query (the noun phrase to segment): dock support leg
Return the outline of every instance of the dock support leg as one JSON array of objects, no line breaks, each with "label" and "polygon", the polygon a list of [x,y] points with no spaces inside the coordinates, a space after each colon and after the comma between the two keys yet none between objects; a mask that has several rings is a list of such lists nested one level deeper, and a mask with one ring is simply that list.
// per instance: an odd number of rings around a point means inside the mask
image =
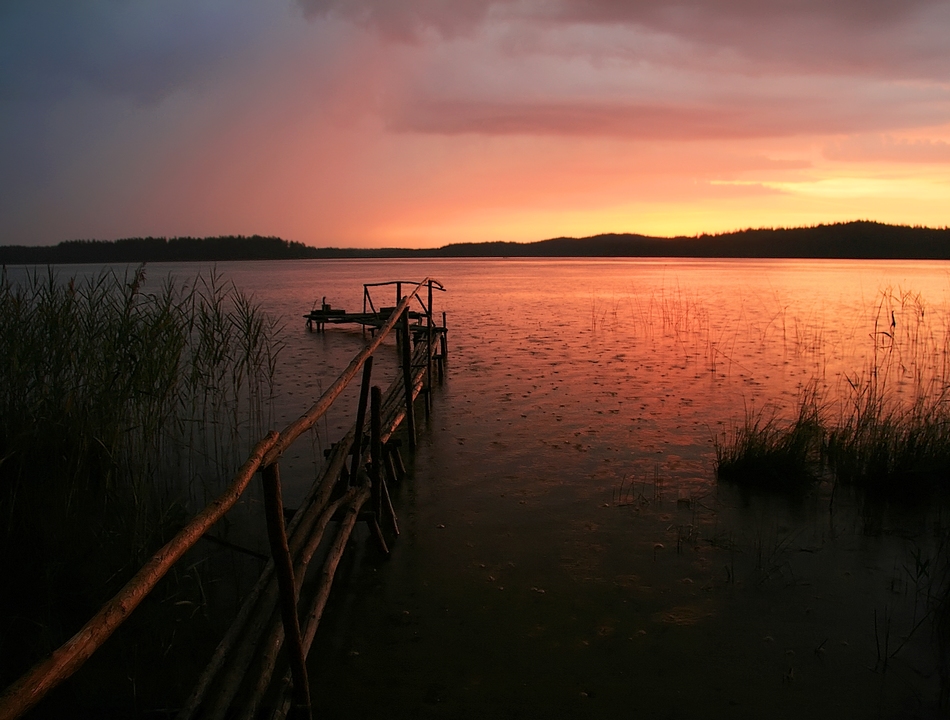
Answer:
[{"label": "dock support leg", "polygon": [[350,485],[356,484],[359,474],[359,466],[362,455],[362,442],[367,402],[370,389],[370,382],[372,369],[373,357],[369,356],[364,364],[360,397],[357,415],[352,453],[353,457],[350,475]]},{"label": "dock support leg", "polygon": [[293,562],[291,557],[284,523],[282,497],[278,465],[274,463],[264,468],[262,474],[265,510],[268,534],[278,582],[280,607],[293,682],[293,692],[294,700],[291,713],[292,720],[311,720],[312,714],[308,677],[297,608],[297,596],[294,579]]},{"label": "dock support leg", "polygon": [[406,408],[406,420],[408,440],[410,449],[414,450],[416,445],[415,423],[413,409],[413,386],[411,362],[411,342],[409,328],[408,308],[403,314],[400,324],[400,333],[402,337],[402,365],[404,384]]},{"label": "dock support leg", "polygon": [[382,450],[381,439],[381,416],[382,394],[379,386],[373,386],[371,393],[371,436],[370,453],[371,459],[370,472],[372,512],[370,522],[371,530],[376,538],[382,552],[385,556],[389,556],[389,550],[382,532],[380,523],[384,499],[383,494]]}]

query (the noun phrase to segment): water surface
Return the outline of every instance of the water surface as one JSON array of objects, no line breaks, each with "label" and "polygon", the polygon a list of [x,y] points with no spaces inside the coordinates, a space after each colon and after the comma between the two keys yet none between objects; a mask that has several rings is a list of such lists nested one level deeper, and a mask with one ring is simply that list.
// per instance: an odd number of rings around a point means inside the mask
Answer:
[{"label": "water surface", "polygon": [[[217,270],[283,318],[286,342],[273,411],[276,428],[300,414],[360,349],[359,331],[333,328],[321,335],[305,332],[302,315],[324,297],[337,308],[361,309],[363,282],[434,277],[448,289],[435,303],[449,318],[447,382],[435,392],[431,421],[421,426],[417,453],[406,457],[412,478],[395,493],[402,534],[386,562],[361,534],[328,611],[311,660],[316,708],[321,717],[869,717],[925,717],[934,712],[939,687],[936,649],[925,596],[935,586],[943,511],[874,506],[840,491],[832,508],[827,485],[797,499],[745,495],[714,480],[714,442],[752,411],[791,415],[804,388],[814,388],[833,408],[872,368],[886,366],[895,393],[945,368],[950,264],[936,262],[683,260],[499,260],[317,261],[218,264]],[[352,422],[355,390],[286,461],[287,503],[299,500],[327,444]],[[395,367],[394,349],[384,350],[375,369],[381,385]],[[149,283],[166,273],[193,274],[194,265],[149,267]]]}]

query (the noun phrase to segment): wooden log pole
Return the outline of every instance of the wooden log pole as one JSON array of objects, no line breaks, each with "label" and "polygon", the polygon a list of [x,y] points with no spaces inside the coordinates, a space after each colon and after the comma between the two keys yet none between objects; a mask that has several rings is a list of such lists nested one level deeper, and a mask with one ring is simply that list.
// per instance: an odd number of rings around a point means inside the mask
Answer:
[{"label": "wooden log pole", "polygon": [[[259,659],[259,664],[256,668],[256,681],[251,688],[250,694],[242,698],[239,707],[240,712],[235,716],[233,707],[228,717],[234,720],[252,720],[256,717],[272,680],[280,649],[284,639],[283,626],[279,623],[269,623],[266,630],[255,645],[255,654]],[[295,559],[295,589],[297,596],[301,597],[304,580],[308,567],[324,536],[326,529],[336,512],[355,499],[362,491],[358,488],[350,488],[344,495],[324,508],[311,534]],[[304,641],[303,650],[305,657],[309,652],[309,645]]]},{"label": "wooden log pole", "polygon": [[[327,555],[315,595],[309,603],[310,610],[304,621],[304,635],[303,642],[305,650],[309,652],[325,608],[336,572],[348,541],[356,524],[360,510],[369,498],[370,490],[364,487],[358,493],[347,508],[332,546]],[[283,699],[278,701],[275,712],[270,716],[276,720],[285,718],[290,702],[285,694]]]},{"label": "wooden log pole", "polygon": [[294,687],[293,716],[295,720],[309,720],[312,716],[308,677],[297,609],[297,595],[294,579],[293,561],[290,552],[284,524],[282,498],[279,473],[279,466],[275,463],[264,468],[262,473],[264,492],[264,500],[268,534],[271,546],[279,588],[280,606]]},{"label": "wooden log pole", "polygon": [[370,480],[372,515],[370,522],[370,528],[384,556],[389,556],[389,550],[380,525],[383,499],[382,491],[383,485],[381,426],[382,393],[378,386],[374,386],[372,389],[371,408]]},{"label": "wooden log pole", "polygon": [[433,354],[432,350],[433,338],[433,283],[431,279],[427,282],[428,294],[428,303],[426,316],[427,322],[426,355],[427,359],[425,400],[426,416],[428,421],[431,411],[432,369],[432,362]]},{"label": "wooden log pole", "polygon": [[382,395],[379,386],[372,387],[371,414],[370,475],[373,513],[378,524],[381,516],[381,491],[382,469],[381,420]]},{"label": "wooden log pole", "polygon": [[52,689],[78,670],[142,601],[177,560],[216,522],[236,503],[259,468],[263,456],[274,446],[278,439],[277,433],[271,432],[256,445],[227,490],[203,510],[169,542],[159,550],[115,596],[68,641],[8,688],[0,699],[0,720],[15,720],[32,708]]},{"label": "wooden log pole", "polygon": [[352,462],[349,481],[351,487],[357,481],[362,450],[363,429],[365,421],[366,408],[369,392],[373,358],[369,357],[363,367],[363,374],[355,430],[355,435],[352,448]]},{"label": "wooden log pole", "polygon": [[407,472],[400,453],[398,444],[394,442],[390,444],[392,457],[401,480],[406,477]]},{"label": "wooden log pole", "polygon": [[387,478],[394,486],[400,481],[396,471],[389,445],[388,444],[383,447],[383,463]]},{"label": "wooden log pole", "polygon": [[[272,612],[278,600],[277,583],[267,582],[259,601],[249,600],[254,606],[248,610],[247,618],[241,623],[232,624],[201,677],[187,704],[178,715],[177,720],[193,720],[199,707],[203,707],[201,717],[205,720],[223,720],[242,686],[247,671],[259,653],[260,639],[273,623]],[[324,524],[329,518],[326,508],[337,480],[345,467],[347,449],[352,443],[354,432],[353,428],[329,451],[328,462],[319,480],[312,486],[299,510],[287,526],[291,554],[295,557],[294,573],[296,582],[305,575],[312,552],[308,555],[310,544],[316,536],[322,536]],[[264,570],[269,580],[274,566],[272,560]],[[276,622],[281,628],[279,614]]]},{"label": "wooden log pole", "polygon": [[397,516],[394,507],[385,479],[381,477],[381,492],[383,504],[389,518],[395,535],[398,537],[400,533]]},{"label": "wooden log pole", "polygon": [[395,326],[401,315],[408,307],[411,297],[422,288],[423,283],[419,283],[410,295],[403,299],[391,316],[382,326],[372,341],[363,348],[336,380],[307,412],[295,421],[291,423],[281,432],[277,442],[267,453],[262,461],[262,465],[266,466],[274,463],[280,456],[300,435],[311,427],[319,420],[362,367],[367,358],[371,356],[383,341],[385,337]]},{"label": "wooden log pole", "polygon": [[403,339],[402,350],[402,369],[404,382],[406,411],[406,421],[408,440],[410,449],[414,450],[416,445],[415,424],[413,409],[413,384],[411,360],[411,353],[408,309],[403,312],[400,328],[401,335]]},{"label": "wooden log pole", "polygon": [[442,331],[440,334],[440,345],[442,357],[443,357],[443,363],[447,357],[447,321],[446,312],[442,311]]}]

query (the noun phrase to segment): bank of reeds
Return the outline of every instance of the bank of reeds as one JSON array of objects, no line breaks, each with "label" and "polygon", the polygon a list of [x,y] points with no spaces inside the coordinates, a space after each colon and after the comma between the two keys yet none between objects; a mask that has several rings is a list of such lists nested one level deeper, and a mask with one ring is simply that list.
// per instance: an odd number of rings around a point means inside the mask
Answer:
[{"label": "bank of reeds", "polygon": [[[0,655],[31,654],[29,649],[10,647],[24,624],[44,628],[50,645],[62,639],[54,624],[69,625],[69,608],[83,618],[114,590],[166,536],[185,513],[189,499],[200,505],[215,489],[201,470],[217,466],[216,477],[228,479],[228,464],[238,462],[263,428],[279,345],[277,327],[249,298],[211,273],[188,283],[166,280],[156,292],[143,292],[144,267],[131,274],[106,271],[82,280],[59,278],[52,270],[33,272],[14,283],[5,270],[0,281],[0,568],[3,578],[0,602],[7,620]],[[33,632],[32,645],[45,643]],[[49,648],[33,647],[37,655]]]},{"label": "bank of reeds", "polygon": [[717,477],[743,485],[752,485],[768,489],[795,490],[816,479],[822,466],[825,429],[816,391],[811,389],[802,394],[796,418],[788,423],[781,422],[773,410],[747,410],[743,424],[734,428],[731,437],[724,436],[715,439]]},{"label": "bank of reeds", "polygon": [[784,424],[747,412],[743,424],[716,446],[718,476],[768,486],[776,474],[802,482],[813,479],[816,460],[836,481],[886,496],[912,498],[950,483],[950,326],[928,317],[922,300],[917,294],[884,292],[873,320],[868,365],[861,374],[846,378],[837,398],[832,399],[837,408],[834,421],[830,411],[819,412],[816,393],[805,393],[799,404],[797,421]]}]

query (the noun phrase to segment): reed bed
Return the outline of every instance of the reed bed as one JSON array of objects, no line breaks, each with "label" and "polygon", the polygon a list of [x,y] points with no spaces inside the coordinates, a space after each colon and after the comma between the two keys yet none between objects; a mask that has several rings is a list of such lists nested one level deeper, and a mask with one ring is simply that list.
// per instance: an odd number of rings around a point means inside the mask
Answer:
[{"label": "reed bed", "polygon": [[[145,266],[132,273],[105,271],[83,280],[59,278],[52,270],[31,273],[22,281],[12,282],[5,269],[0,280],[0,566],[4,579],[0,600],[6,619],[0,656],[42,654],[68,631],[71,614],[82,618],[123,581],[196,504],[202,504],[263,430],[280,346],[278,326],[249,298],[211,273],[188,283],[167,279],[156,292],[144,292]],[[17,646],[17,636],[29,647]]]},{"label": "reed bed", "polygon": [[823,464],[823,454],[826,432],[816,390],[812,388],[802,394],[796,418],[789,424],[781,423],[773,410],[747,410],[743,424],[734,429],[731,437],[723,436],[714,440],[717,476],[721,479],[773,489],[793,490],[818,478]]},{"label": "reed bed", "polygon": [[950,469],[950,317],[928,310],[920,295],[890,290],[883,292],[872,319],[867,365],[861,372],[846,377],[834,397],[820,410],[821,400],[814,389],[802,394],[794,421],[783,423],[748,412],[731,436],[716,443],[717,475],[761,485],[771,485],[776,474],[803,482],[815,479],[823,469],[836,481],[892,497],[912,497],[947,485]]}]

